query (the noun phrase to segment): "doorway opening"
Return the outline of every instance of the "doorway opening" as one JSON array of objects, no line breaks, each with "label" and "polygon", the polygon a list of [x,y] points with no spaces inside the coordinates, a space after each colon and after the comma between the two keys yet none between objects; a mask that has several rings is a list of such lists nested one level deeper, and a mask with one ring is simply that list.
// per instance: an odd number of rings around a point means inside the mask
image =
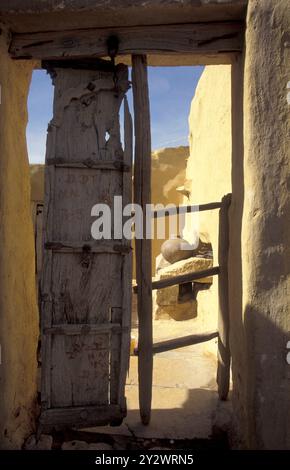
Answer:
[{"label": "doorway opening", "polygon": [[[149,81],[152,134],[152,204],[199,204],[220,200],[224,194],[231,192],[231,102],[230,66],[206,66],[208,67],[149,68]],[[167,439],[181,439],[191,435],[203,437],[208,433],[211,412],[216,405],[217,396],[215,383],[216,363],[216,339],[206,345],[192,346],[156,356],[154,364],[152,423],[149,430],[143,427],[139,437],[161,437]],[[206,282],[196,282],[174,288],[168,288],[167,292],[156,291],[154,302],[154,328],[156,341],[209,329],[217,322],[217,288],[215,279],[207,279]],[[43,189],[44,176],[43,169],[47,123],[52,115],[52,90],[51,81],[44,71],[35,71],[35,81],[51,90],[48,94],[42,94],[37,100],[38,109],[46,110],[47,120],[39,132],[43,137],[37,140],[31,128],[31,119],[28,129],[28,144],[31,164],[39,167],[31,167],[32,195],[36,249],[36,274],[39,279],[41,268],[41,248]],[[202,244],[194,262],[197,270],[213,265],[217,251],[217,218],[213,211],[199,217],[199,227]],[[127,381],[128,415],[124,424],[124,432],[129,429],[135,433],[139,423],[137,373],[137,358],[132,355],[130,359],[130,374]],[[162,243],[171,236],[167,225],[164,240],[152,240],[152,278],[161,279],[164,274],[170,277],[182,272],[187,260],[180,264],[181,260],[171,263],[160,255]],[[138,342],[137,329],[136,303],[133,295],[132,324],[132,352]],[[184,224],[183,237],[190,242],[193,234],[192,218],[187,217]],[[29,114],[33,115],[34,80],[30,93]],[[98,429],[94,431],[110,433],[111,429]],[[133,114],[132,98],[129,94],[129,105]],[[50,106],[42,106],[42,99],[50,102]],[[40,191],[36,196],[33,187]]]}]

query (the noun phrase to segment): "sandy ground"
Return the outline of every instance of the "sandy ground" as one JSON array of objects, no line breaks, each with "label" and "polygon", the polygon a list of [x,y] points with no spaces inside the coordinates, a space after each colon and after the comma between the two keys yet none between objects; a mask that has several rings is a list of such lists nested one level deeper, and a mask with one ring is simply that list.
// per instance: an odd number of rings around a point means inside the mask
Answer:
[{"label": "sandy ground", "polygon": [[[105,426],[89,429],[95,432],[147,438],[183,439],[192,438],[206,439],[210,437],[212,432],[212,418],[218,402],[217,390],[215,381],[217,360],[214,351],[217,340],[215,339],[205,346],[204,344],[191,346],[172,351],[162,353],[154,356],[153,383],[152,412],[151,421],[148,426],[143,426],[140,421],[138,398],[138,358],[131,356],[129,374],[127,380],[126,391],[128,414],[122,425],[118,427]],[[196,320],[177,322],[173,320],[159,320],[154,322],[154,341],[192,334],[196,330]],[[137,336],[137,329],[133,328],[132,334]]]}]

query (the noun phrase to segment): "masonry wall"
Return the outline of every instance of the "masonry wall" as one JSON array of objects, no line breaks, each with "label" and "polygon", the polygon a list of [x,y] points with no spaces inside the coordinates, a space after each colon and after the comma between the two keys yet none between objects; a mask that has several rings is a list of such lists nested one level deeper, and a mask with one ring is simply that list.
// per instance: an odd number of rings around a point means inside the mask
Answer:
[{"label": "masonry wall", "polygon": [[25,130],[27,121],[26,103],[33,65],[31,62],[13,62],[8,58],[5,32],[0,37],[0,76],[1,94],[0,117],[0,244],[0,332],[1,354],[0,377],[0,447],[4,449],[21,447],[24,438],[33,432],[36,407],[36,354],[38,335],[38,316],[35,291],[35,277],[33,229],[30,211],[30,193],[29,170],[26,146]]}]

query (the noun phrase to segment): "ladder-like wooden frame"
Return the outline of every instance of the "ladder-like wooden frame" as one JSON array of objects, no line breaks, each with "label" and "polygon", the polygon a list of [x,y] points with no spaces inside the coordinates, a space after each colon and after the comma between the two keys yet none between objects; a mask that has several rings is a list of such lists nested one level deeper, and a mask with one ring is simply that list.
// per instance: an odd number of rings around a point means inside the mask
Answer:
[{"label": "ladder-like wooden frame", "polygon": [[[219,232],[218,261],[219,265],[206,270],[181,275],[151,283],[151,291],[185,283],[215,275],[218,275],[219,282],[218,287],[219,298],[218,321],[217,330],[168,340],[153,344],[152,327],[152,308],[144,310],[142,302],[145,294],[143,278],[134,288],[134,292],[138,295],[139,336],[138,347],[135,352],[138,358],[140,409],[142,424],[148,424],[150,420],[152,389],[153,355],[159,353],[209,341],[218,337],[218,359],[217,376],[218,392],[220,400],[226,400],[228,396],[230,383],[230,369],[231,357],[229,341],[229,330],[230,326],[229,307],[228,268],[229,244],[229,209],[231,202],[231,193],[223,197],[222,201],[199,206],[186,206],[178,209],[183,212],[200,211],[219,209]],[[146,268],[145,279],[151,276],[151,266]],[[140,253],[136,251],[136,265],[140,264]],[[159,217],[158,210],[153,217]],[[165,212],[162,216],[169,216]]]}]

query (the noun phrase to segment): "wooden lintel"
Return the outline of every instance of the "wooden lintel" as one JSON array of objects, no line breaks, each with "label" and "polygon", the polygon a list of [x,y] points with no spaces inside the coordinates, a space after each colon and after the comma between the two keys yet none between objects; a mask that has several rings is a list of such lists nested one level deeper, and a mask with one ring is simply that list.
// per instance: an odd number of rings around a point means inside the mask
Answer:
[{"label": "wooden lintel", "polygon": [[237,21],[235,22],[217,22],[163,25],[89,29],[13,34],[9,50],[11,57],[15,59],[37,59],[44,60],[93,58],[108,57],[107,41],[111,35],[117,36],[119,42],[118,55],[137,54],[205,54],[206,56],[237,52],[242,50],[244,24]]}]

